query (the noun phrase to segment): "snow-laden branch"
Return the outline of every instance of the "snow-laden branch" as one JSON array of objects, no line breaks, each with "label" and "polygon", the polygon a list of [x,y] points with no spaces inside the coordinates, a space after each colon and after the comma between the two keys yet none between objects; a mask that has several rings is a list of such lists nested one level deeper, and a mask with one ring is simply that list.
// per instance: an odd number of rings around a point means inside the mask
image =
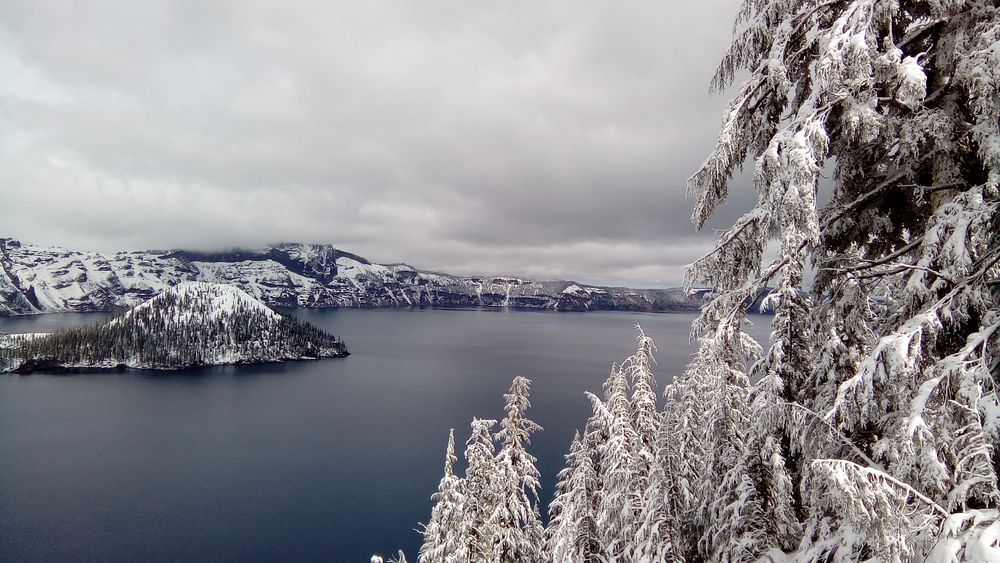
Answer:
[{"label": "snow-laden branch", "polygon": [[[864,467],[848,460],[836,459],[817,459],[812,462],[812,466],[826,469],[830,475],[852,479],[861,478],[869,483],[893,489],[902,499],[913,498],[941,517],[946,518],[950,515],[948,511],[928,497],[907,484],[882,471],[868,467]],[[845,493],[852,492],[846,489]]]}]

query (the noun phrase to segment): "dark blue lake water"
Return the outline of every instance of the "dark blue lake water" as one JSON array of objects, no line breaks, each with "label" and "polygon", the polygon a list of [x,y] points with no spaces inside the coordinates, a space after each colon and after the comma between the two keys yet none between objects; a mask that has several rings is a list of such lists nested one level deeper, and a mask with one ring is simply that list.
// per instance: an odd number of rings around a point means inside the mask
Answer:
[{"label": "dark blue lake water", "polygon": [[[688,333],[692,314],[572,313],[426,309],[299,311],[295,314],[344,338],[352,354],[349,358],[272,365],[211,368],[179,373],[133,372],[0,377],[0,561],[289,561],[366,562],[373,552],[389,554],[402,547],[413,561],[421,538],[413,529],[430,516],[430,498],[440,479],[448,429],[454,427],[461,451],[472,416],[501,418],[504,393],[516,374],[534,380],[530,416],[546,429],[532,439],[547,502],[573,432],[590,414],[584,391],[599,392],[610,366],[634,351],[636,322],[656,340],[660,385],[682,371],[689,358]],[[96,315],[52,315],[28,318],[0,318],[0,332],[41,332],[101,320]],[[766,338],[768,317],[757,317],[756,335]]]}]

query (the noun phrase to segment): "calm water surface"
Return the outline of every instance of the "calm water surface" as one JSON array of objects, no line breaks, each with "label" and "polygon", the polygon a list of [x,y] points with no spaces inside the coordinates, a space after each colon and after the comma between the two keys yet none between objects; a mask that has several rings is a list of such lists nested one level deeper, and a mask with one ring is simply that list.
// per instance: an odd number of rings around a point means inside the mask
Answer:
[{"label": "calm water surface", "polygon": [[[518,373],[534,380],[530,416],[546,429],[532,440],[547,501],[573,432],[590,414],[584,391],[599,391],[611,364],[632,353],[637,322],[658,342],[656,373],[661,385],[683,370],[692,352],[686,341],[692,314],[572,313],[424,309],[420,310],[373,310],[295,311],[296,315],[343,337],[352,353],[349,358],[259,366],[222,367],[167,374],[138,371],[68,375],[0,376],[0,561],[289,561],[366,562],[372,552],[392,553],[402,547],[413,561],[421,538],[413,529],[430,516],[430,498],[440,478],[448,429],[454,427],[459,443],[467,439],[471,417],[502,418],[502,395]],[[50,315],[27,318],[0,318],[0,332],[41,332],[100,321],[101,315]],[[758,317],[757,336],[766,336],[768,317]]]}]

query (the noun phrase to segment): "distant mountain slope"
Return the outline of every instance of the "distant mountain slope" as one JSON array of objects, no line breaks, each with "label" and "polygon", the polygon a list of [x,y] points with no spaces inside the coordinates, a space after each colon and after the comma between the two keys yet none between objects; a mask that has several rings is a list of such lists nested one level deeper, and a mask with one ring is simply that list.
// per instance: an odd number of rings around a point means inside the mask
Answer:
[{"label": "distant mountain slope", "polygon": [[237,251],[213,253],[182,251],[121,252],[111,255],[29,245],[13,239],[0,239],[0,314],[107,311],[133,306],[183,281],[208,281],[236,286],[270,306],[329,308],[340,307],[386,307],[424,305],[452,307],[509,307],[522,309],[668,311],[698,310],[702,303],[701,294],[689,294],[681,289],[637,289],[588,286],[568,281],[537,282],[511,277],[456,276],[420,270],[404,264],[382,265],[327,245],[281,244],[258,251]]},{"label": "distant mountain slope", "polygon": [[27,338],[8,337],[1,347],[5,366],[10,371],[26,372],[57,367],[111,368],[119,366],[147,369],[177,369],[208,365],[267,362],[347,356],[346,346],[333,336],[295,318],[279,314],[236,287],[202,282],[184,282],[108,321],[92,326]]}]

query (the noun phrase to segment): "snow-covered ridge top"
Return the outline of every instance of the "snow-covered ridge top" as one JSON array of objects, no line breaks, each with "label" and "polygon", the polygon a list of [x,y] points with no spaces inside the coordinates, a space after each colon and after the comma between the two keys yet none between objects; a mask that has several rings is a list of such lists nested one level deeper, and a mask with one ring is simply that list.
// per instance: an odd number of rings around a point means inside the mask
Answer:
[{"label": "snow-covered ridge top", "polygon": [[[559,310],[583,310],[606,309],[643,311],[696,310],[703,304],[699,296],[690,296],[681,289],[638,290],[626,288],[596,287],[568,281],[530,281],[515,276],[457,275],[422,270],[406,264],[379,264],[329,245],[285,243],[263,249],[208,252],[177,250],[103,254],[29,245],[13,239],[0,238],[0,316],[54,312],[114,311],[131,308],[185,282],[211,282],[233,286],[271,307],[297,307],[320,308],[422,306],[468,307],[502,307]],[[226,300],[220,297],[219,306],[224,306]]]},{"label": "snow-covered ridge top", "polygon": [[576,294],[599,293],[607,293],[604,289],[592,287],[582,287],[574,283],[572,283],[564,289],[561,293],[568,294]]},{"label": "snow-covered ridge top", "polygon": [[363,263],[348,257],[339,257],[336,261],[340,277],[354,279],[360,275],[388,277],[392,275],[393,271],[389,268],[382,265],[367,263]]},{"label": "snow-covered ridge top", "polygon": [[208,312],[204,317],[213,320],[223,316],[229,316],[241,309],[248,312],[256,312],[271,320],[279,319],[280,315],[244,291],[235,286],[217,283],[193,281],[191,282],[182,282],[173,287],[167,289],[159,295],[125,313],[123,317],[127,319],[136,313],[152,309],[171,297],[182,303],[197,304],[196,309],[189,306],[175,308],[172,312],[174,322],[190,322],[197,319],[193,309]]}]

